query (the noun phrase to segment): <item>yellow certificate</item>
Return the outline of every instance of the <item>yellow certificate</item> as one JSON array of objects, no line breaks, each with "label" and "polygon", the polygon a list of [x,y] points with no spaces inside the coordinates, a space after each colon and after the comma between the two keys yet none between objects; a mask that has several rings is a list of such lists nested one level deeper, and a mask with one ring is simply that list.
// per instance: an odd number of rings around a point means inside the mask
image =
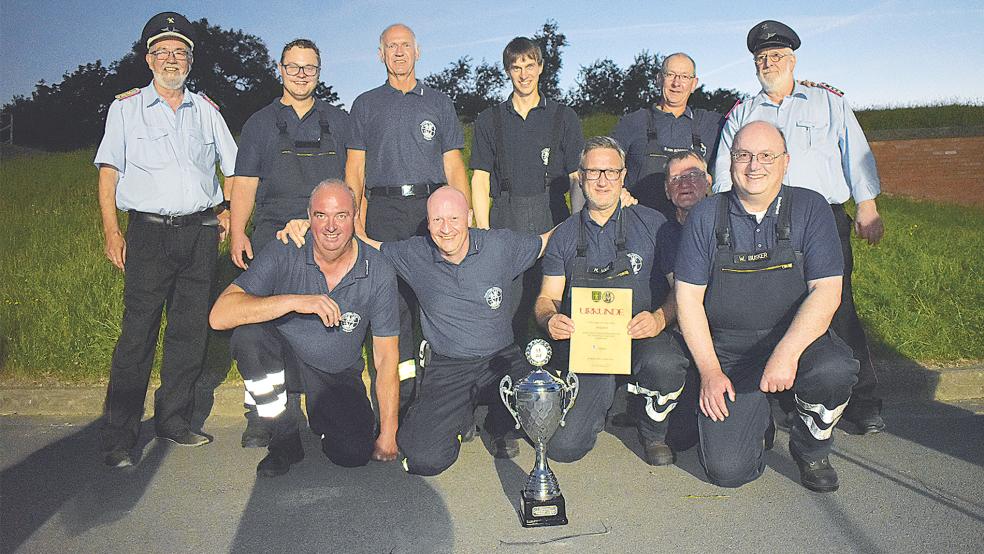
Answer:
[{"label": "yellow certificate", "polygon": [[575,373],[627,375],[631,373],[631,338],[628,333],[628,325],[632,317],[632,290],[627,288],[600,288],[572,287],[572,318],[574,325],[574,331],[571,337],[569,369]]}]

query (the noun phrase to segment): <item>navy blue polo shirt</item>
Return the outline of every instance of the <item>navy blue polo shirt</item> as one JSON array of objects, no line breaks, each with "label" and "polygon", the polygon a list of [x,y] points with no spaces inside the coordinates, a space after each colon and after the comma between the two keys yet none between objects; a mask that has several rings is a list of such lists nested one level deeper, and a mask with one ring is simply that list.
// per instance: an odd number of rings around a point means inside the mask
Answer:
[{"label": "navy blue polo shirt", "polygon": [[[475,123],[470,164],[471,168],[485,171],[491,174],[491,192],[494,197],[499,194],[501,177],[495,162],[497,156],[504,156],[503,170],[508,171],[511,193],[518,196],[534,196],[544,192],[544,174],[549,162],[551,173],[551,182],[561,179],[567,184],[569,174],[578,169],[580,155],[584,142],[580,120],[571,108],[553,101],[548,102],[542,95],[540,101],[523,119],[515,109],[510,96],[504,103],[486,109],[478,117]],[[503,153],[498,153],[494,121],[502,114]],[[556,145],[550,144],[558,110],[561,114],[561,126]]]},{"label": "navy blue polo shirt", "polygon": [[366,151],[365,174],[365,186],[369,188],[410,184],[437,184],[447,182],[443,164],[443,153],[464,147],[464,134],[450,98],[446,94],[423,85],[418,79],[416,87],[406,94],[385,83],[381,86],[363,93],[356,98],[351,111],[353,130],[346,148]]},{"label": "navy blue polo shirt", "polygon": [[[708,285],[717,243],[714,231],[719,194],[728,194],[729,200],[729,215],[732,227],[732,240],[736,252],[756,252],[771,248],[776,244],[777,209],[780,195],[773,201],[760,224],[755,216],[748,213],[734,192],[729,191],[705,198],[691,210],[684,225],[674,268],[675,279],[696,285]],[[803,254],[804,276],[807,281],[828,277],[843,275],[844,267],[843,255],[832,212],[825,198],[812,190],[786,186],[786,192],[791,202],[791,244],[793,249]]]},{"label": "navy blue polo shirt", "polygon": [[658,249],[658,266],[661,273],[666,275],[674,272],[674,266],[680,238],[682,230],[682,225],[675,219],[670,219],[661,227],[657,233],[656,238]]},{"label": "navy blue polo shirt", "polygon": [[[622,209],[627,251],[632,262],[633,275],[630,280],[633,293],[633,306],[650,311],[660,308],[668,290],[668,284],[664,275],[657,266],[659,250],[656,238],[659,231],[666,221],[665,216],[640,204]],[[613,262],[616,256],[617,211],[602,227],[589,217],[586,208],[571,216],[557,227],[549,240],[542,263],[543,275],[565,276],[567,290],[572,284],[572,275],[581,225],[585,225],[586,260],[589,267],[603,267]]]},{"label": "navy blue polo shirt", "polygon": [[627,114],[620,119],[611,136],[616,139],[626,152],[627,175],[625,181],[626,186],[631,187],[640,179],[645,160],[648,156],[648,142],[647,135],[650,113],[655,112],[656,142],[661,146],[672,148],[690,149],[693,145],[693,129],[697,130],[702,142],[708,148],[704,159],[711,164],[715,159],[717,145],[723,124],[723,117],[717,113],[701,109],[693,110],[688,106],[680,117],[657,109],[643,108]]},{"label": "navy blue polo shirt", "polygon": [[398,274],[411,286],[420,304],[422,330],[433,351],[443,356],[460,359],[471,359],[494,354],[514,342],[511,324],[511,281],[534,264],[541,249],[540,236],[520,233],[505,229],[487,230],[469,229],[469,250],[460,264],[453,264],[444,259],[430,237],[413,237],[405,240],[383,243],[381,249],[384,256],[392,262]]},{"label": "navy blue polo shirt", "polygon": [[287,294],[327,295],[337,303],[343,315],[341,324],[336,327],[326,328],[318,315],[291,313],[276,320],[276,326],[286,339],[295,354],[305,363],[327,373],[338,373],[349,369],[361,362],[362,345],[368,329],[377,337],[397,336],[399,332],[396,276],[392,265],[375,249],[356,239],[359,254],[353,267],[330,293],[323,274],[314,259],[313,247],[314,241],[309,230],[305,237],[306,243],[301,249],[272,240],[234,283],[253,296],[269,296]]},{"label": "navy blue polo shirt", "polygon": [[313,107],[300,119],[292,107],[282,104],[279,98],[252,115],[246,122],[239,140],[239,152],[236,159],[236,175],[261,178],[261,186],[257,194],[262,194],[262,181],[271,177],[270,172],[273,168],[273,159],[280,155],[278,137],[279,139],[278,116],[286,122],[286,131],[292,141],[317,141],[321,135],[319,110],[326,113],[331,136],[335,144],[333,148],[341,162],[342,173],[337,175],[325,175],[324,179],[333,178],[344,179],[345,149],[351,133],[349,115],[341,109],[317,98]]}]

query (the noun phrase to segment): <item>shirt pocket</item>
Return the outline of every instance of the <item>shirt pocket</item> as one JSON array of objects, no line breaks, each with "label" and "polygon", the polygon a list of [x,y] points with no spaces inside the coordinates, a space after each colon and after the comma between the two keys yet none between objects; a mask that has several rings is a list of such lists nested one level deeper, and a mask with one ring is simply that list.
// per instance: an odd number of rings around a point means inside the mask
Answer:
[{"label": "shirt pocket", "polygon": [[204,132],[198,129],[189,129],[187,133],[187,144],[189,159],[191,159],[196,166],[208,172],[210,168],[213,172],[216,157],[215,142],[214,135],[209,132]]},{"label": "shirt pocket", "polygon": [[443,148],[444,136],[447,131],[443,126],[441,121],[437,114],[431,113],[424,113],[410,120],[410,132],[413,137],[415,142],[422,152],[442,152]]},{"label": "shirt pocket", "polygon": [[805,150],[809,150],[822,145],[830,123],[812,119],[805,119],[803,120],[798,120],[795,125],[795,134],[794,139],[799,146]]},{"label": "shirt pocket", "polygon": [[510,292],[509,283],[503,284],[490,281],[478,281],[472,293],[478,303],[485,307],[479,310],[480,317],[492,317],[504,311],[508,311],[508,296]]},{"label": "shirt pocket", "polygon": [[153,170],[162,169],[174,160],[174,156],[171,145],[168,139],[168,129],[157,127],[143,127],[134,133],[132,144],[128,144],[128,163],[146,170]]}]

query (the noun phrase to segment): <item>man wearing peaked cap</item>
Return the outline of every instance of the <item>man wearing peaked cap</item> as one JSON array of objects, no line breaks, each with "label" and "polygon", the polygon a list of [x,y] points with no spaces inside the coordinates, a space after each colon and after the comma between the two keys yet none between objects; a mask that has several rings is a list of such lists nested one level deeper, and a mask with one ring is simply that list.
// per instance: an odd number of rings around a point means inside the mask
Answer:
[{"label": "man wearing peaked cap", "polygon": [[[881,400],[876,393],[877,380],[865,334],[854,305],[851,278],[853,255],[850,239],[852,226],[860,238],[875,245],[883,235],[884,227],[876,206],[876,198],[880,192],[880,181],[872,152],[852,109],[840,91],[828,85],[795,80],[793,74],[797,59],[793,51],[800,47],[800,38],[789,26],[776,21],[767,20],[755,25],[748,34],[747,47],[752,53],[762,91],[750,100],[736,106],[728,116],[723,130],[714,173],[714,192],[731,189],[731,152],[736,131],[751,121],[764,120],[779,128],[784,134],[788,145],[789,163],[785,184],[811,189],[826,197],[834,214],[845,264],[841,302],[830,327],[852,348],[855,357],[861,364],[857,382],[843,417],[861,434],[876,433],[886,426],[880,416]],[[843,207],[852,198],[857,207],[853,221]]]},{"label": "man wearing peaked cap", "polygon": [[[184,85],[193,62],[194,34],[187,18],[170,11],[152,17],[143,30],[141,41],[147,46],[146,62],[154,78],[149,85],[119,94],[108,110],[105,132],[94,161],[98,169],[98,195],[105,239],[104,252],[113,265],[124,272],[124,309],[120,336],[113,354],[103,418],[105,464],[118,468],[133,465],[132,451],[136,442],[163,312],[167,314],[160,388],[156,391],[154,415],[157,436],[183,446],[199,446],[211,440],[190,427],[194,388],[202,370],[206,344],[210,290],[214,279],[218,244],[228,227],[227,198],[232,187],[237,147],[216,105],[204,95],[189,92]],[[214,171],[218,162],[226,178],[226,192],[222,190]],[[127,212],[128,223],[125,234],[121,231],[117,210]]]}]

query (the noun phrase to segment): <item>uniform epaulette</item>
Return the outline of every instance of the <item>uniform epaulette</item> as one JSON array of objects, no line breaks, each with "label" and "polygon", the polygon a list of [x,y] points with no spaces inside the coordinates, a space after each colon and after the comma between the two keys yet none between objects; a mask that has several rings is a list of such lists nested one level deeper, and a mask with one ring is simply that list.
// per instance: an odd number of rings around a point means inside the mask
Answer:
[{"label": "uniform epaulette", "polygon": [[799,80],[799,84],[809,87],[821,88],[825,89],[838,96],[844,96],[844,92],[824,82],[816,82],[808,80]]},{"label": "uniform epaulette", "polygon": [[724,117],[726,121],[730,116],[739,106],[742,102],[739,98],[734,105],[727,113]]},{"label": "uniform epaulette", "polygon": [[220,111],[220,109],[218,105],[204,93],[198,93],[201,97],[218,111]]},{"label": "uniform epaulette", "polygon": [[123,100],[137,95],[141,93],[141,88],[134,88],[127,91],[115,95],[116,100]]}]

